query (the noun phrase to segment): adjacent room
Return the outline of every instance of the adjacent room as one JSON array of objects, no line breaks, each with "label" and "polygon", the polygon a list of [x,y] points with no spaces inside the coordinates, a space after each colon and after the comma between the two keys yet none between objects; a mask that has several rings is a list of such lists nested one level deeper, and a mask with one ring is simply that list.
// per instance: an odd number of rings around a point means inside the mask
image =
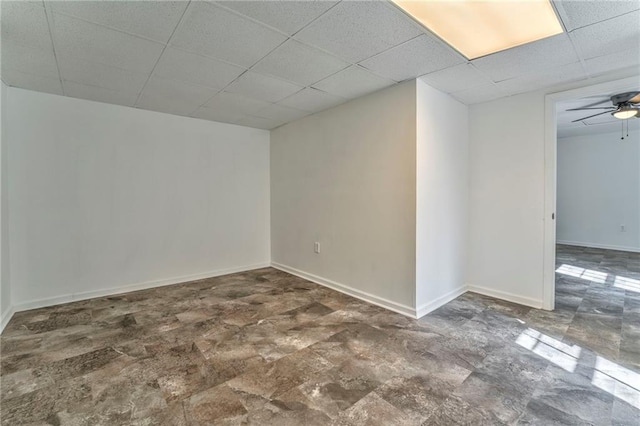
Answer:
[{"label": "adjacent room", "polygon": [[346,0],[118,1],[0,1],[0,333],[0,425],[638,425],[640,420],[640,3],[636,0]]}]

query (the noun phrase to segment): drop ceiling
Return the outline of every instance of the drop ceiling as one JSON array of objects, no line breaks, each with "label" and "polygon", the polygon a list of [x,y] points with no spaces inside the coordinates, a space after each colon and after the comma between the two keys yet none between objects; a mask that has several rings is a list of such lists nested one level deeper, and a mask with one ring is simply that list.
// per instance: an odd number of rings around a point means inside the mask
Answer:
[{"label": "drop ceiling", "polygon": [[7,85],[38,91],[259,128],[269,129],[417,76],[467,105],[568,82],[585,80],[615,72],[640,73],[640,2],[634,0],[620,1],[557,1],[553,2],[566,33],[469,61],[387,1],[78,1],[2,1],[1,78]]}]

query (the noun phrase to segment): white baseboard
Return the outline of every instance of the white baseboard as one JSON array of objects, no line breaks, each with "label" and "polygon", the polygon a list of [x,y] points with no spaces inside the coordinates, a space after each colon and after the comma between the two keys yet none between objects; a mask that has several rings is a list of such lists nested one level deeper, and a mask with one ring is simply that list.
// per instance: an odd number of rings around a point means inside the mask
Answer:
[{"label": "white baseboard", "polygon": [[416,318],[420,318],[429,313],[451,301],[468,291],[467,286],[462,286],[449,292],[443,295],[432,301],[417,307],[416,312]]},{"label": "white baseboard", "polygon": [[569,241],[557,240],[556,243],[561,245],[565,245],[582,247],[604,249],[629,252],[640,253],[640,248],[634,247],[620,246],[604,244],[592,243]]},{"label": "white baseboard", "polygon": [[407,316],[416,319],[416,310],[409,306],[392,301],[354,288],[316,275],[302,271],[292,267],[274,262],[270,265],[275,268],[315,283],[354,297],[364,301]]},{"label": "white baseboard", "polygon": [[4,311],[0,320],[0,335],[16,311],[12,305],[10,305],[5,313]]},{"label": "white baseboard", "polygon": [[204,279],[262,268],[271,266],[269,261],[262,263],[218,270],[159,280],[155,280],[112,288],[96,290],[28,301],[14,304],[12,313],[66,303],[94,298],[114,295],[153,288],[160,287]]},{"label": "white baseboard", "polygon": [[468,291],[504,300],[518,304],[527,306],[532,307],[538,309],[542,309],[543,304],[541,300],[525,297],[506,292],[473,285],[467,285],[466,289]]}]

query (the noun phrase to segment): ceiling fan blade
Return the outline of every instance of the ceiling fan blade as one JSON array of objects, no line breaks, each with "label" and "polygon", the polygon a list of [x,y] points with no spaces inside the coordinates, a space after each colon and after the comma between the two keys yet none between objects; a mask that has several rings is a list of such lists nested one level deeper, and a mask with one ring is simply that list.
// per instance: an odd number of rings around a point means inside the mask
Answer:
[{"label": "ceiling fan blade", "polygon": [[570,111],[589,110],[599,110],[606,109],[610,110],[617,109],[614,107],[583,107],[581,108],[576,108],[568,109],[565,111]]},{"label": "ceiling fan blade", "polygon": [[610,111],[607,111],[603,112],[596,114],[585,117],[575,120],[572,121],[572,123],[585,120],[590,118],[605,114],[612,112]]},{"label": "ceiling fan blade", "polygon": [[611,99],[612,103],[616,105],[621,103],[625,103],[629,102],[632,103],[636,103],[640,102],[640,92],[636,91],[632,92],[629,92],[617,94],[612,96]]}]

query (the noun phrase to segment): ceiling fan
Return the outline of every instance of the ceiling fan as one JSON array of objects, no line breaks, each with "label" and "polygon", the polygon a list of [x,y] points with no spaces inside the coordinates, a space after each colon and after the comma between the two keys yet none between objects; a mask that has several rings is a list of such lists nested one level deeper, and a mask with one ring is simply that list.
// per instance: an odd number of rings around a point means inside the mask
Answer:
[{"label": "ceiling fan", "polygon": [[616,94],[610,97],[610,102],[614,105],[609,107],[595,107],[593,106],[608,102],[607,100],[579,108],[569,109],[565,111],[593,110],[606,110],[606,111],[577,119],[572,121],[572,123],[584,120],[590,118],[609,113],[619,119],[628,119],[634,117],[640,118],[640,91],[639,91]]}]

